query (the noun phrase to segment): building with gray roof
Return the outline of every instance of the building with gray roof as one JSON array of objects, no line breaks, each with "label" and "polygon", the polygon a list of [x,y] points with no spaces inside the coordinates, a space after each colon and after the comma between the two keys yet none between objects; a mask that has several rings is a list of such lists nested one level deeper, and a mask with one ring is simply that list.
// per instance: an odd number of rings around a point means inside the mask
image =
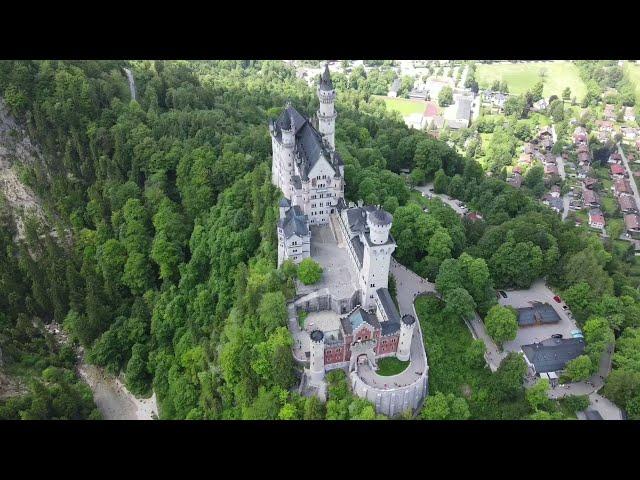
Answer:
[{"label": "building with gray roof", "polygon": [[335,148],[335,92],[328,68],[326,67],[319,80],[317,93],[320,103],[320,108],[312,118],[308,118],[288,102],[279,117],[269,121],[269,130],[271,135],[273,156],[272,169],[272,183],[282,190],[284,196],[292,206],[299,206],[311,225],[324,224],[328,223],[330,214],[335,213],[339,200],[344,198],[344,162]]},{"label": "building with gray roof", "polygon": [[[279,201],[278,242],[278,265],[288,258],[296,262],[311,257],[323,267],[322,277],[313,285],[304,285],[298,281],[293,306],[310,313],[304,334],[290,325],[297,342],[293,357],[308,364],[304,378],[316,387],[322,386],[325,370],[344,368],[357,378],[361,373],[359,364],[375,370],[377,358],[394,355],[401,360],[420,359],[414,368],[420,370],[409,375],[412,380],[399,387],[404,392],[402,398],[385,391],[385,402],[378,399],[376,409],[390,414],[407,409],[409,400],[405,393],[412,394],[411,404],[415,409],[426,392],[426,358],[422,344],[413,334],[416,321],[410,314],[402,320],[388,289],[391,256],[397,246],[390,232],[394,217],[379,206],[347,205],[344,199],[344,164],[334,147],[335,93],[328,69],[324,70],[317,88],[321,107],[312,121],[288,104],[278,118],[269,122],[273,152],[272,182],[281,189],[285,196]],[[367,398],[371,391],[354,388],[357,395]],[[308,351],[304,350],[302,339],[309,343]]]},{"label": "building with gray roof", "polygon": [[278,264],[281,265],[285,260],[290,259],[297,263],[310,256],[310,251],[311,235],[307,216],[303,213],[301,208],[297,205],[292,206],[286,206],[289,202],[285,197],[279,203],[280,218],[277,224],[278,246]]},{"label": "building with gray roof", "polygon": [[550,338],[540,342],[521,346],[526,361],[530,368],[536,373],[559,372],[565,369],[567,363],[572,360],[583,354],[585,346],[583,338]]},{"label": "building with gray roof", "polygon": [[517,310],[519,326],[523,327],[536,325],[557,323],[560,321],[560,317],[553,307],[553,306],[547,303],[534,302],[531,307],[518,308]]}]

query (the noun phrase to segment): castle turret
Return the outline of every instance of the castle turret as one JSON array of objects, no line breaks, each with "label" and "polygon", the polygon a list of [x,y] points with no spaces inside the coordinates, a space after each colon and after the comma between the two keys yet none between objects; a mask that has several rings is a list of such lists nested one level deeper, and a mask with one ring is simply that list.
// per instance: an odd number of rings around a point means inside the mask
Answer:
[{"label": "castle turret", "polygon": [[389,234],[393,219],[392,215],[380,209],[369,212],[367,218],[367,224],[369,228],[369,234],[365,236],[363,262],[360,281],[361,291],[363,293],[362,304],[367,311],[375,308],[375,298],[376,290],[383,288],[388,288],[388,279],[391,255],[396,247]]},{"label": "castle turret", "polygon": [[318,383],[322,381],[324,377],[324,335],[322,331],[318,330],[313,330],[310,335],[310,379],[311,383]]},{"label": "castle turret", "polygon": [[392,222],[392,215],[384,210],[380,209],[372,212],[368,215],[367,221],[370,231],[370,236],[372,244],[380,245],[386,243],[388,240]]},{"label": "castle turret", "polygon": [[407,314],[402,317],[400,324],[400,336],[396,354],[397,360],[405,361],[409,360],[411,345],[413,334],[415,328],[416,320],[412,315]]},{"label": "castle turret", "polygon": [[282,197],[279,203],[279,218],[283,220],[287,211],[291,206],[290,202],[286,197]]},{"label": "castle turret", "polygon": [[317,113],[318,125],[318,130],[326,139],[332,149],[335,149],[335,125],[336,113],[334,104],[336,95],[329,72],[328,65],[325,65],[325,69],[320,78],[318,89],[318,96],[320,103],[319,109]]}]

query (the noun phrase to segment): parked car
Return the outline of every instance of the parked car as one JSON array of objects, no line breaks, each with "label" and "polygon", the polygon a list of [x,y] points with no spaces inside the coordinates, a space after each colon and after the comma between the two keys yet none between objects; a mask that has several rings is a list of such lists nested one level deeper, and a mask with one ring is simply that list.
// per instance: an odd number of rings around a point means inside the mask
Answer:
[{"label": "parked car", "polygon": [[561,298],[557,295],[553,297],[554,301],[558,302],[556,303],[561,303]]},{"label": "parked car", "polygon": [[567,304],[566,306],[565,304],[562,308],[564,309],[562,310],[567,310],[568,308]]},{"label": "parked car", "polygon": [[499,292],[501,296],[502,295],[503,298],[507,298],[507,295],[505,291],[500,290]]},{"label": "parked car", "polygon": [[584,338],[582,333],[580,329],[576,329],[571,331],[572,338]]},{"label": "parked car", "polygon": [[563,335],[562,334],[554,334],[550,336],[553,338],[559,339],[563,338]]}]

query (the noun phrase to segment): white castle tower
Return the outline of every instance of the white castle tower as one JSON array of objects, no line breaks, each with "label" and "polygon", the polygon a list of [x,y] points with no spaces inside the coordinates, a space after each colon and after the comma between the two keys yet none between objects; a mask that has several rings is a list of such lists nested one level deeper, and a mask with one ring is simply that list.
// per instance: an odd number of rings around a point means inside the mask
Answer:
[{"label": "white castle tower", "polygon": [[416,320],[412,315],[407,314],[402,317],[400,324],[400,335],[396,355],[397,358],[402,361],[407,361],[410,357],[410,351],[413,333],[414,332]]},{"label": "white castle tower", "polygon": [[391,214],[381,209],[368,212],[367,221],[369,229],[369,235],[365,237],[363,261],[360,280],[362,296],[362,307],[369,311],[375,307],[376,290],[383,288],[388,288],[388,278],[391,255],[397,246],[389,236],[393,218]]},{"label": "white castle tower", "polygon": [[324,136],[331,147],[331,149],[335,149],[335,120],[337,115],[335,109],[334,103],[336,97],[336,93],[333,86],[327,64],[326,63],[324,72],[322,73],[318,87],[318,96],[320,103],[319,109],[317,113],[318,125],[318,131]]},{"label": "white castle tower", "polygon": [[317,384],[323,380],[325,371],[324,370],[324,335],[322,331],[318,330],[314,330],[310,335],[310,383]]},{"label": "white castle tower", "polygon": [[[286,122],[282,129],[282,141],[281,145],[282,151],[280,157],[279,165],[281,173],[279,177],[282,182],[279,186],[287,198],[291,198],[293,192],[291,188],[291,179],[293,175],[293,170],[295,143],[295,137],[294,126],[289,115],[285,115]],[[287,107],[291,106],[290,102],[287,102]]]}]

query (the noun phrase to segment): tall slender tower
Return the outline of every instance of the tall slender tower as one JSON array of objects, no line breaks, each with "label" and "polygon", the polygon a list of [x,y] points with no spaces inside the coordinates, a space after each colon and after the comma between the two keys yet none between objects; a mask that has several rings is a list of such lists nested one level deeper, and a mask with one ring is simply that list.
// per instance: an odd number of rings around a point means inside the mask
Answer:
[{"label": "tall slender tower", "polygon": [[325,69],[320,78],[318,89],[318,96],[320,103],[319,109],[317,114],[318,122],[318,129],[321,134],[325,136],[332,149],[335,149],[335,125],[336,113],[334,104],[336,95],[331,79],[327,63]]},{"label": "tall slender tower", "polygon": [[362,305],[366,310],[370,310],[375,307],[375,294],[377,289],[384,288],[388,288],[388,279],[391,255],[397,246],[389,237],[393,216],[380,208],[369,213],[367,217],[367,222],[369,229],[369,233],[364,246],[363,265],[361,271],[361,276],[360,280],[362,296]]},{"label": "tall slender tower", "polygon": [[410,357],[410,351],[412,339],[416,321],[412,315],[407,314],[402,317],[400,324],[400,336],[396,354],[397,358],[402,361],[407,361]]},{"label": "tall slender tower", "polygon": [[283,192],[286,198],[291,199],[293,192],[291,181],[293,174],[293,170],[295,143],[295,134],[294,127],[290,112],[288,111],[291,104],[287,101],[287,111],[285,111],[284,122],[281,126],[282,138],[282,145],[280,157],[280,182],[279,186]]},{"label": "tall slender tower", "polygon": [[310,382],[316,384],[322,381],[324,377],[324,335],[322,331],[318,330],[313,330],[310,335]]}]

